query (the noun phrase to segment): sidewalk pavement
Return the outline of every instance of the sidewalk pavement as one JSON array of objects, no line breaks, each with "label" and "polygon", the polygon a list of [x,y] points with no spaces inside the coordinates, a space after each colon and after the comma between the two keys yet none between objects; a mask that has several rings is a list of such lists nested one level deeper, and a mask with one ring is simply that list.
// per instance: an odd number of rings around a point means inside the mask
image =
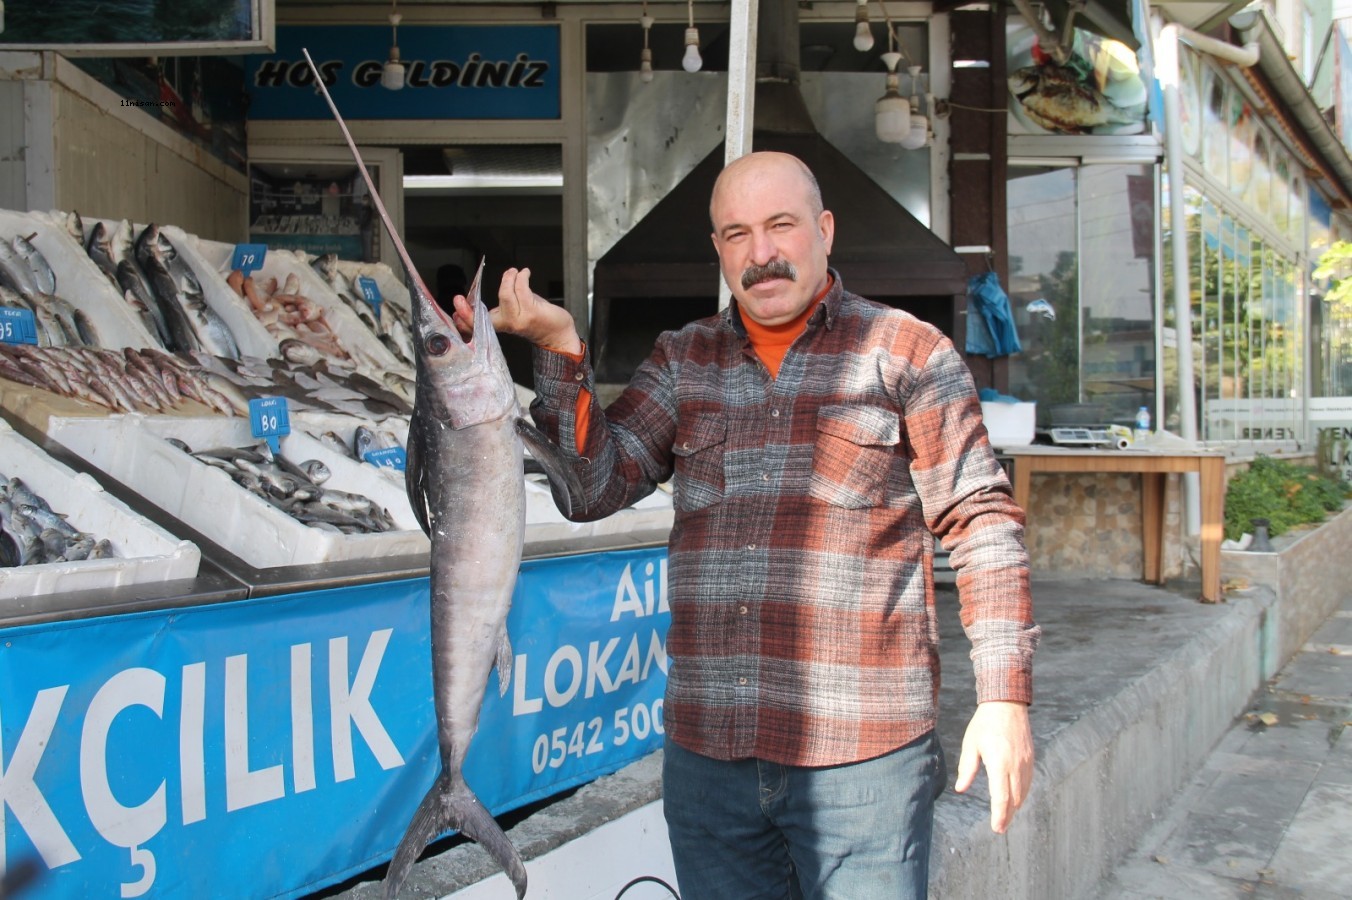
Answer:
[{"label": "sidewalk pavement", "polygon": [[1203,900],[1239,898],[1343,900],[1352,896],[1352,599],[1351,595],[1256,698],[1219,742],[1200,769],[1117,869],[1101,883],[1095,900]]}]

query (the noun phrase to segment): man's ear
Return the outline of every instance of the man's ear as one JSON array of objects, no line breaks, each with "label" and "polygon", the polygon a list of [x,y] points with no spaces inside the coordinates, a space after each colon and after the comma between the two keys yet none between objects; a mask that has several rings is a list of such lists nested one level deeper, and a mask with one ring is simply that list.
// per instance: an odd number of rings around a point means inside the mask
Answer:
[{"label": "man's ear", "polygon": [[834,218],[831,210],[823,210],[818,219],[818,225],[825,247],[826,253],[829,255],[832,249],[834,234]]}]

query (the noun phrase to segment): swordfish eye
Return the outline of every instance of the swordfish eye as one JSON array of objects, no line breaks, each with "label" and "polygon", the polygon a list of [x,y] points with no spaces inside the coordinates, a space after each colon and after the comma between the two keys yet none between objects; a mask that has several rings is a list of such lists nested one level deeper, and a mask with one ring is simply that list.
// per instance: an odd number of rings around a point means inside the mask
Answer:
[{"label": "swordfish eye", "polygon": [[425,343],[425,348],[430,355],[439,357],[446,354],[451,349],[451,342],[444,334],[438,333],[433,333],[426,338]]}]

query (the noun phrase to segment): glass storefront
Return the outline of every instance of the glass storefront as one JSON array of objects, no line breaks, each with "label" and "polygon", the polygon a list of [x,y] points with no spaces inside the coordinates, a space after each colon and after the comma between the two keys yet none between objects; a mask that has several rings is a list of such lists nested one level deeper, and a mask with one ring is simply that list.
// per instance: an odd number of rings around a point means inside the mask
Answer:
[{"label": "glass storefront", "polygon": [[[1185,66],[1201,86],[1199,94],[1181,91],[1186,116],[1197,116],[1203,123],[1201,142],[1185,145],[1184,198],[1189,257],[1187,267],[1190,296],[1194,393],[1199,416],[1199,437],[1205,441],[1248,442],[1305,440],[1305,344],[1309,326],[1306,300],[1311,249],[1303,165],[1259,116],[1244,91],[1207,60],[1187,52]],[[1172,303],[1164,304],[1164,428],[1179,429],[1176,325]],[[1174,268],[1169,256],[1171,225],[1167,200],[1163,205],[1164,297],[1172,297]],[[1187,109],[1188,103],[1199,103],[1200,109]]]},{"label": "glass storefront", "polygon": [[1139,406],[1154,407],[1156,358],[1154,283],[1156,239],[1154,221],[1154,169],[1146,165],[1021,166],[1011,160],[1008,199],[1011,305],[1024,351],[1010,358],[1010,392],[1021,399],[1038,401],[1040,425],[1131,423]]}]

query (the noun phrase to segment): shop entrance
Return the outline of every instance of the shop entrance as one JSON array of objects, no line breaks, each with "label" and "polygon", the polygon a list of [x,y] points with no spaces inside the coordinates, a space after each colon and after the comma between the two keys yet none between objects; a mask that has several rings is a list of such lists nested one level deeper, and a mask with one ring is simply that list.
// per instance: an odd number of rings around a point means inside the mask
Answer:
[{"label": "shop entrance", "polygon": [[[404,237],[412,259],[424,281],[440,302],[448,303],[455,294],[464,292],[481,258],[486,260],[483,288],[484,303],[494,307],[502,272],[511,267],[530,267],[532,288],[539,294],[562,303],[564,289],[562,157],[560,145],[481,144],[450,146],[403,146]],[[530,349],[525,343],[505,335],[500,342],[516,382],[532,385]]]}]

